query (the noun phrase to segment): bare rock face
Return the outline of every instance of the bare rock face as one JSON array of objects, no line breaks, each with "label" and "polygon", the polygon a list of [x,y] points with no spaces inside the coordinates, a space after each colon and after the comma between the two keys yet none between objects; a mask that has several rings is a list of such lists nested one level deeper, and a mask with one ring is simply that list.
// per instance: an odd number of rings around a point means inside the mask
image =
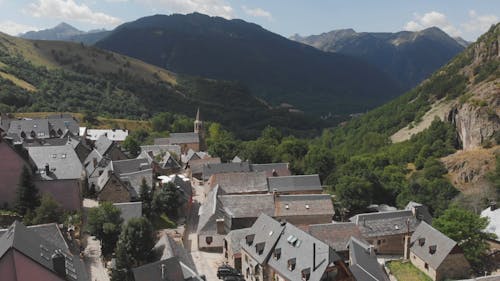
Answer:
[{"label": "bare rock face", "polygon": [[467,101],[463,103],[457,102],[450,112],[448,118],[455,126],[464,151],[465,150],[473,149],[488,144],[494,143],[494,135],[500,128],[500,78],[496,80],[481,84],[471,89],[472,97]]}]

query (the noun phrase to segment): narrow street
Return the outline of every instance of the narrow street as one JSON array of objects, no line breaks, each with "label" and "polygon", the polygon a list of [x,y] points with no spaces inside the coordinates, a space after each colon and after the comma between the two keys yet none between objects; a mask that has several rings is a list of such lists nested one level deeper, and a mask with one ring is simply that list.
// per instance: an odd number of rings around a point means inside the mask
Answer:
[{"label": "narrow street", "polygon": [[200,205],[205,201],[205,190],[204,186],[194,185],[193,183],[193,189],[194,193],[193,198],[193,205],[191,213],[187,223],[187,231],[186,229],[187,236],[185,240],[185,247],[190,253],[195,264],[197,272],[201,275],[205,275],[207,280],[213,281],[218,280],[216,275],[218,267],[223,264],[223,257],[221,253],[198,251],[197,235],[196,232],[198,221],[198,212]]},{"label": "narrow street", "polygon": [[[104,265],[103,261],[101,257],[101,250],[100,241],[93,236],[85,234],[82,240],[84,239],[86,247],[83,253],[84,257],[83,259],[88,272],[91,279],[91,281],[110,281],[107,270]],[[85,225],[87,216],[88,209],[98,206],[98,202],[94,200],[88,199],[84,199],[83,204],[84,210],[83,219]]]}]

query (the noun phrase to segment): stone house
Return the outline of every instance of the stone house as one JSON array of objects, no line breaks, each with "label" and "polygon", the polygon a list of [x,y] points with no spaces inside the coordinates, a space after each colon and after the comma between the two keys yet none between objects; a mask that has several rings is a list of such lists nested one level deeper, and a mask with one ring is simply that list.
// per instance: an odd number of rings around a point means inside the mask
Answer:
[{"label": "stone house", "polygon": [[3,234],[0,234],[0,275],[2,280],[6,280],[29,281],[33,280],[46,281],[88,281],[89,277],[83,262],[78,255],[74,255],[70,250],[61,233],[55,224],[26,227],[20,222],[15,221]]},{"label": "stone house", "polygon": [[331,196],[327,194],[304,194],[282,195],[274,194],[274,202],[275,206],[274,217],[279,220],[284,220],[298,226],[307,226],[311,224],[331,223],[335,212],[332,203]]},{"label": "stone house", "polygon": [[405,252],[406,258],[409,258],[413,265],[429,276],[432,280],[436,281],[468,277],[470,274],[470,264],[465,258],[463,252],[456,242],[434,228],[425,222],[421,222],[411,237]]},{"label": "stone house", "polygon": [[349,249],[345,247],[349,242],[351,238],[355,238],[359,241],[364,241],[364,240],[358,227],[355,223],[349,222],[332,222],[334,223],[316,224],[309,225],[308,229],[308,233],[323,242],[327,244],[337,252],[344,260],[349,261]]},{"label": "stone house", "polygon": [[242,273],[245,280],[260,281],[269,281],[273,280],[286,281],[354,280],[350,272],[340,257],[331,247],[291,224],[277,221],[263,213],[248,231],[245,238],[241,240],[242,258]]},{"label": "stone house", "polygon": [[223,255],[227,264],[232,267],[242,272],[242,263],[241,244],[240,242],[244,239],[248,232],[250,228],[242,228],[244,229],[232,230],[224,237]]},{"label": "stone house", "polygon": [[313,175],[305,175],[283,176],[269,177],[268,180],[269,192],[275,192],[279,194],[321,194],[323,191],[320,180],[319,175],[315,174]]},{"label": "stone house", "polygon": [[405,210],[401,210],[359,214],[351,217],[350,221],[356,224],[359,228],[363,238],[370,244],[374,246],[374,249],[377,254],[394,255],[402,255],[404,252],[404,237],[411,235],[422,221],[430,222],[431,219],[426,207],[418,203],[410,202]]}]

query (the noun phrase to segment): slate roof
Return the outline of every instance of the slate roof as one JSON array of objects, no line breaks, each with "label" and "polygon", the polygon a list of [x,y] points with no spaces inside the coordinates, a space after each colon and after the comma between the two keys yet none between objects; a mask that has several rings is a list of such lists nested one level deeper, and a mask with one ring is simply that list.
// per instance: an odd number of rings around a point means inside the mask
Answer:
[{"label": "slate roof", "polygon": [[[411,237],[410,244],[410,251],[417,256],[430,265],[432,268],[437,269],[445,259],[456,246],[458,247],[456,242],[445,235],[425,222],[421,222]],[[430,247],[435,246],[435,252],[431,254]]]},{"label": "slate roof", "polygon": [[[265,214],[261,214],[257,219],[253,226],[249,228],[248,233],[245,237],[245,239],[241,240],[241,248],[245,250],[249,254],[260,264],[262,264],[269,259],[269,257],[280,237],[284,229],[284,225]],[[261,254],[258,254],[255,245],[263,243],[263,249]],[[248,241],[252,240],[251,244]]]},{"label": "slate roof", "polygon": [[269,177],[268,179],[269,191],[271,192],[275,191],[280,192],[288,192],[311,191],[322,192],[322,188],[320,180],[319,175],[315,174],[316,175],[301,175],[291,176]]},{"label": "slate roof", "polygon": [[337,251],[345,251],[345,248],[349,241],[351,237],[355,237],[359,240],[362,240],[362,236],[360,231],[358,227],[355,223],[349,222],[333,222],[335,223],[323,224],[319,224],[309,225],[308,232],[313,236],[325,243]]},{"label": "slate roof", "polygon": [[71,116],[69,115],[62,116],[56,115],[54,116],[49,116],[48,119],[49,124],[50,128],[56,132],[60,131],[61,132],[65,133],[64,132],[68,131],[75,136],[79,136],[79,126],[78,122]]},{"label": "slate roof", "polygon": [[242,228],[244,229],[239,229],[230,231],[226,236],[224,240],[229,241],[228,243],[230,246],[233,254],[236,254],[241,252],[241,242],[249,232],[250,228]]},{"label": "slate roof", "polygon": [[20,137],[22,132],[26,133],[26,138],[31,139],[31,135],[30,135],[33,130],[37,138],[50,138],[49,123],[47,119],[32,119],[26,120],[22,120],[13,120],[10,122],[10,126],[7,132],[8,134],[12,134],[16,135]]},{"label": "slate roof", "polygon": [[151,168],[151,166],[147,160],[147,159],[138,158],[136,159],[132,159],[122,160],[112,161],[112,166],[115,173],[120,175],[125,174],[136,172],[149,169]]},{"label": "slate roof", "polygon": [[219,185],[222,194],[254,193],[267,193],[268,189],[267,184],[267,178],[265,172],[246,172],[242,173],[230,173],[216,174],[212,175],[211,179],[211,186]]},{"label": "slate roof", "polygon": [[[90,176],[94,171],[100,163],[102,167],[106,167],[108,165],[107,161],[105,161],[106,163],[101,163],[102,160],[103,160],[103,156],[95,149],[93,149],[86,158],[83,163],[84,166],[87,173],[87,176]],[[97,165],[97,166],[94,166],[94,158],[96,159]]]},{"label": "slate roof", "polygon": [[373,250],[369,244],[365,243],[358,239],[353,237],[349,241],[347,245],[349,253],[351,264],[349,265],[349,269],[355,277],[355,280],[370,281],[390,281],[387,275],[382,268],[382,266],[378,263],[376,255],[372,252]]},{"label": "slate roof", "polygon": [[199,143],[199,137],[198,133],[190,132],[186,132],[188,133],[171,133],[168,138],[158,138],[154,140],[154,144],[156,145],[175,144],[182,144]]},{"label": "slate roof", "polygon": [[102,135],[95,141],[94,145],[95,149],[102,155],[104,156],[109,150],[112,146],[113,145],[113,141],[112,141],[104,135]]},{"label": "slate roof", "polygon": [[202,174],[203,170],[203,166],[206,164],[219,164],[221,163],[221,159],[217,157],[215,158],[208,158],[196,160],[190,160],[188,164],[191,170],[192,175],[197,174]]},{"label": "slate roof", "polygon": [[124,223],[128,222],[130,219],[134,218],[138,218],[142,217],[142,202],[138,201],[140,202],[132,202],[116,203],[112,204],[119,209],[120,209],[121,213],[121,217],[124,221]]},{"label": "slate roof", "polygon": [[145,170],[135,172],[119,174],[119,177],[122,182],[126,182],[129,186],[129,190],[131,193],[132,197],[137,198],[139,197],[140,191],[140,187],[142,183],[142,179],[144,178],[149,187],[153,187],[153,171],[152,169],[149,169]]},{"label": "slate roof", "polygon": [[412,201],[411,201],[406,205],[405,210],[411,210],[414,212],[414,216],[418,219],[424,220],[425,221],[430,224],[432,223],[432,217],[428,209],[425,205]]},{"label": "slate roof", "polygon": [[249,162],[243,162],[239,163],[222,163],[214,164],[210,163],[208,164],[204,164],[202,168],[203,180],[208,180],[212,175],[217,174],[225,173],[244,172],[250,172],[250,166]]},{"label": "slate roof", "polygon": [[399,210],[397,211],[383,212],[359,214],[350,218],[350,221],[356,223],[360,229],[363,237],[374,237],[390,235],[404,234],[408,232],[407,222],[409,222],[410,233],[414,231],[421,221],[415,218],[411,210]]},{"label": "slate roof", "polygon": [[333,218],[334,212],[335,214],[330,194],[295,194],[293,195],[280,195],[276,196],[275,206],[276,204],[275,217],[298,216],[331,215]]},{"label": "slate roof", "polygon": [[129,132],[128,130],[118,129],[86,129],[86,131],[87,139],[95,141],[96,140],[103,135],[104,135],[109,139],[112,141],[117,141],[121,142],[125,141],[126,137],[128,136]]},{"label": "slate roof", "polygon": [[[191,280],[201,281],[202,279],[196,275],[197,274],[180,261],[178,257],[171,257],[171,258],[151,263],[132,269],[135,281],[193,281]],[[162,266],[164,269],[165,278],[162,278]]]},{"label": "slate roof", "polygon": [[289,169],[289,163],[268,163],[266,164],[251,164],[251,170],[255,172],[266,172],[266,175],[269,177],[273,176],[273,172],[276,172],[277,176],[291,176],[291,173]]},{"label": "slate roof", "polygon": [[[310,276],[309,281],[317,281],[322,280],[322,277],[328,267],[333,266],[335,262],[341,261],[340,257],[331,247],[291,224],[287,223],[284,228],[283,232],[275,246],[274,251],[278,250],[282,253],[278,260],[273,256],[269,259],[268,264],[273,270],[277,272],[287,280],[298,281],[302,281],[302,272],[309,272]],[[296,265],[293,271],[288,269],[288,262],[294,258]],[[315,260],[314,258],[314,246],[315,247]],[[314,259],[317,264],[313,264]],[[313,270],[314,266],[317,269]]]},{"label": "slate roof", "polygon": [[163,233],[153,248],[153,251],[160,260],[164,260],[173,257],[178,257],[180,261],[190,268],[195,272],[195,266],[194,262],[191,257],[190,253],[183,247],[182,242],[175,241],[172,237],[165,233]]},{"label": "slate roof", "polygon": [[[72,255],[66,245],[62,243],[59,230],[49,226],[43,227],[44,229],[35,230],[35,228],[29,229],[20,222],[16,221],[9,228],[0,238],[0,258],[4,256],[10,249],[14,249],[20,252],[41,266],[55,273],[51,257],[57,250],[61,250],[66,260],[66,280],[75,281],[85,281],[89,280],[85,267],[81,259],[77,256]],[[50,236],[50,240],[43,239]],[[21,268],[16,268],[16,270],[24,270]],[[17,267],[21,265],[13,265]]]},{"label": "slate roof", "polygon": [[224,211],[222,208],[221,203],[218,198],[217,193],[218,195],[218,187],[215,187],[207,193],[205,202],[200,206],[198,214],[199,216],[197,231],[198,234],[213,233],[216,229],[216,219],[220,218],[224,218]]},{"label": "slate roof", "polygon": [[273,195],[269,194],[254,194],[250,195],[220,195],[219,199],[221,203],[221,206],[226,214],[232,218],[256,218],[263,213],[272,216],[274,213],[274,202]]},{"label": "slate roof", "polygon": [[[38,174],[43,180],[66,179],[78,179],[82,176],[83,167],[75,151],[71,145],[66,145],[62,146],[54,146],[32,147],[28,147],[28,153],[31,160],[34,163],[38,170]],[[48,175],[45,170],[46,164],[49,165],[50,172]]]},{"label": "slate roof", "polygon": [[167,144],[169,145],[149,145],[141,146],[141,152],[153,152],[154,157],[155,156],[161,153],[165,152],[174,153],[178,158],[181,154],[181,147],[178,145],[173,145]]},{"label": "slate roof", "polygon": [[210,155],[206,152],[197,152],[191,149],[189,149],[187,153],[181,155],[181,159],[183,163],[188,163],[189,161],[203,159],[210,157]]}]

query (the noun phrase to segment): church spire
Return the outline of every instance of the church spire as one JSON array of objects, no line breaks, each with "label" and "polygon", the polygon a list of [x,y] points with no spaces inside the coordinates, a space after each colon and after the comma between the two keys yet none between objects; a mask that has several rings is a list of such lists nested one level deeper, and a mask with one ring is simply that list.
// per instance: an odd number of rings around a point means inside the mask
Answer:
[{"label": "church spire", "polygon": [[200,116],[200,111],[199,107],[197,108],[196,121],[201,121]]}]

